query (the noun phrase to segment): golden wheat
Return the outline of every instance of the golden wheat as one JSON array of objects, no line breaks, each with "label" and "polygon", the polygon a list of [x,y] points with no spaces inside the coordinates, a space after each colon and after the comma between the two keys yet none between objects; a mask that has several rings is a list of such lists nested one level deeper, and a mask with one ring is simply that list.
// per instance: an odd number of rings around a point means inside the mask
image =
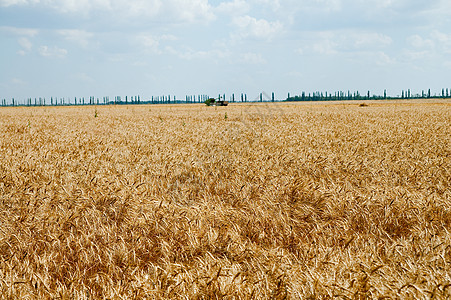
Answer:
[{"label": "golden wheat", "polygon": [[451,298],[451,171],[450,166],[451,106],[448,100],[431,103],[406,101],[354,103],[350,102],[256,105],[234,105],[214,108],[197,105],[147,106],[4,108],[0,110],[0,291],[3,299],[32,298],[90,299],[96,298],[151,299],[177,298],[194,299],[376,299]]}]

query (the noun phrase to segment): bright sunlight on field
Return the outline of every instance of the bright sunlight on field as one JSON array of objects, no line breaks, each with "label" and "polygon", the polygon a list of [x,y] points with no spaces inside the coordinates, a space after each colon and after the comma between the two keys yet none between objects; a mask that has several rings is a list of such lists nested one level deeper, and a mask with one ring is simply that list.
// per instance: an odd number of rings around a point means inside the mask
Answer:
[{"label": "bright sunlight on field", "polygon": [[0,294],[5,298],[37,298],[86,299],[90,298],[159,299],[165,298],[288,299],[314,299],[451,298],[451,146],[451,106],[448,99],[441,102],[366,102],[367,106],[354,102],[234,105],[214,108],[198,105],[1,108],[0,115]]}]

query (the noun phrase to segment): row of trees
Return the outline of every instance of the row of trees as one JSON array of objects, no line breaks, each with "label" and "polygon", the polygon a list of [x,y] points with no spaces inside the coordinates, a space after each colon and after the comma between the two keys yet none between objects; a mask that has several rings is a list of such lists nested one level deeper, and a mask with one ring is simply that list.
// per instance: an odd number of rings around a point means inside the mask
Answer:
[{"label": "row of trees", "polygon": [[[302,92],[301,95],[291,96],[289,92],[287,99],[276,99],[274,92],[269,95],[263,92],[259,94],[256,98],[248,99],[248,95],[242,92],[238,98],[233,93],[228,97],[224,94],[219,94],[216,99],[220,101],[239,102],[263,102],[286,101],[322,101],[357,100],[374,99],[372,100],[389,99],[408,99],[431,98],[444,98],[451,97],[451,89],[447,88],[443,88],[440,94],[436,94],[432,95],[430,89],[414,94],[410,89],[406,90],[402,90],[401,94],[397,96],[388,96],[385,89],[383,95],[371,95],[370,91],[362,95],[358,91],[352,92],[348,90],[347,92],[342,91],[332,92],[316,92],[310,93]],[[28,98],[21,102],[17,101],[13,98],[9,102],[5,99],[1,99],[1,106],[44,106],[49,105],[53,106],[60,105],[111,105],[134,104],[166,104],[189,103],[203,103],[212,97],[205,94],[197,95],[186,95],[184,100],[177,99],[176,96],[167,95],[157,96],[153,96],[147,100],[141,100],[141,96],[125,96],[125,99],[118,95],[111,101],[109,96],[103,97],[102,100],[93,96],[87,98],[83,97],[65,98],[51,97],[49,101],[42,97],[36,98]]]},{"label": "row of trees", "polygon": [[82,97],[74,97],[73,100],[69,97],[68,98],[62,97],[61,98],[55,97],[51,97],[50,101],[47,99],[42,97],[36,98],[28,98],[21,102],[18,101],[13,98],[9,102],[5,99],[1,99],[1,106],[44,106],[51,105],[49,106],[70,105],[101,105],[124,104],[140,104],[141,100],[140,96],[132,96],[130,97],[126,96],[124,100],[120,96],[116,96],[112,102],[109,96],[103,97],[102,100],[93,96],[92,96],[88,98]]},{"label": "row of trees", "polygon": [[359,91],[352,92],[348,90],[347,92],[339,91],[333,93],[323,92],[317,92],[306,94],[306,92],[302,92],[301,95],[298,95],[291,97],[289,93],[288,96],[287,101],[322,101],[357,100],[371,100],[394,99],[409,99],[446,98],[451,97],[451,89],[443,88],[440,95],[436,94],[432,95],[430,88],[426,91],[424,90],[420,93],[413,94],[410,89],[406,90],[402,90],[401,95],[395,96],[387,96],[387,93],[385,89],[383,95],[371,95],[369,90],[365,95],[360,94]]},{"label": "row of trees", "polygon": [[[141,100],[141,96],[116,96],[111,101],[109,96],[104,97],[101,99],[92,96],[88,98],[83,97],[65,98],[51,97],[50,100],[41,97],[37,98],[28,98],[20,102],[16,101],[13,97],[11,101],[9,101],[2,99],[0,106],[44,106],[48,105],[52,106],[65,105],[116,105],[139,104],[168,104],[191,103],[203,103],[211,97],[206,94],[201,94],[197,95],[186,95],[184,100],[178,99],[174,96],[168,95],[156,96],[152,96],[147,100]],[[247,95],[243,94],[241,96],[241,101],[247,101]],[[232,101],[235,102],[235,94],[230,95]],[[219,95],[218,98],[225,99],[225,93],[223,96]]]}]

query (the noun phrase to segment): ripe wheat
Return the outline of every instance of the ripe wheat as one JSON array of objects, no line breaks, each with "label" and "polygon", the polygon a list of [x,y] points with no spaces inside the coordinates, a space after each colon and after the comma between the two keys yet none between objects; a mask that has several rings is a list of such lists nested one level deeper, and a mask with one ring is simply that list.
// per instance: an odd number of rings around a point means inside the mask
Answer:
[{"label": "ripe wheat", "polygon": [[100,298],[155,299],[171,298],[282,299],[338,299],[427,298],[443,299],[451,297],[451,171],[450,167],[451,107],[449,100],[434,103],[416,102],[319,103],[314,104],[233,105],[215,108],[195,105],[165,106],[2,108],[0,114],[0,295],[4,298],[43,298],[82,299]]}]

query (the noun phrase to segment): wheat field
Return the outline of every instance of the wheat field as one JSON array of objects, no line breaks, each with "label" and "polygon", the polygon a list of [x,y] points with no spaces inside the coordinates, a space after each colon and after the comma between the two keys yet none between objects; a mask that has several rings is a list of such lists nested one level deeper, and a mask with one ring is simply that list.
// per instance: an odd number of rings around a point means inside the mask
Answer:
[{"label": "wheat field", "polygon": [[2,299],[445,299],[451,298],[451,100],[434,101],[370,101],[363,105],[359,102],[244,104],[213,108],[199,105],[0,108],[0,294]]}]

